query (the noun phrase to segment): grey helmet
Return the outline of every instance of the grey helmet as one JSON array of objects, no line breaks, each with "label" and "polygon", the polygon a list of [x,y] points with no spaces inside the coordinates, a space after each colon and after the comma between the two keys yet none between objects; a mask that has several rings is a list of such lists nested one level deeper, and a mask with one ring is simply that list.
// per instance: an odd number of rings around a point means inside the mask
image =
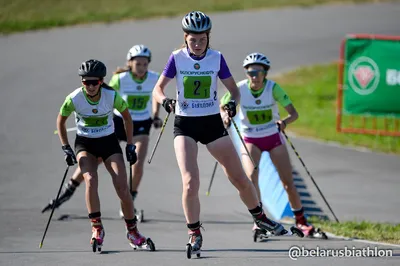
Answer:
[{"label": "grey helmet", "polygon": [[252,64],[259,64],[265,66],[267,71],[270,69],[271,63],[268,58],[264,55],[256,52],[257,53],[252,53],[246,56],[246,57],[243,62],[243,67],[247,68],[246,67]]},{"label": "grey helmet", "polygon": [[182,28],[184,32],[189,33],[199,33],[208,32],[212,29],[212,24],[211,20],[207,15],[200,11],[192,11],[184,16],[182,20]]},{"label": "grey helmet", "polygon": [[143,45],[134,45],[128,52],[127,56],[127,60],[130,60],[134,58],[135,57],[145,57],[149,59],[149,63],[151,60],[151,52],[149,48]]},{"label": "grey helmet", "polygon": [[78,71],[79,76],[83,76],[94,77],[103,78],[105,77],[107,72],[105,64],[100,61],[94,59],[90,59],[82,63]]}]

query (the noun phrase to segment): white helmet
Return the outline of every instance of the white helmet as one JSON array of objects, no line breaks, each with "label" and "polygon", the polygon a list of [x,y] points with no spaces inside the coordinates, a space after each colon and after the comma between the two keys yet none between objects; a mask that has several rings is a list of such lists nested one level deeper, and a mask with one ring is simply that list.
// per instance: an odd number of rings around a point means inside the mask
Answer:
[{"label": "white helmet", "polygon": [[260,53],[252,53],[248,55],[247,55],[243,62],[243,67],[246,67],[252,64],[260,64],[266,67],[267,71],[269,70],[270,66],[270,62],[268,58],[264,55]]},{"label": "white helmet", "polygon": [[207,15],[200,11],[192,11],[185,15],[182,20],[182,27],[184,32],[189,33],[201,33],[205,32],[210,31],[212,27],[212,23],[210,18]]},{"label": "white helmet", "polygon": [[127,60],[130,60],[134,58],[135,57],[147,57],[149,60],[150,63],[151,59],[151,53],[150,49],[143,45],[134,45],[128,52],[127,56]]}]

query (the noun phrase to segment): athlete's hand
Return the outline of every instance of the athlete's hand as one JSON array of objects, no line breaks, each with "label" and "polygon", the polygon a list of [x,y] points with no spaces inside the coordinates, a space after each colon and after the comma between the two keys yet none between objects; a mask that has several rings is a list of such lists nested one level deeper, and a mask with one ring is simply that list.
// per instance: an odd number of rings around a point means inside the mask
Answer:
[{"label": "athlete's hand", "polygon": [[174,112],[175,112],[175,107],[176,101],[174,100],[169,98],[165,98],[163,101],[162,106],[163,106],[167,113]]},{"label": "athlete's hand", "polygon": [[282,120],[278,120],[277,122],[276,120],[277,127],[279,132],[284,131],[286,128],[286,122]]},{"label": "athlete's hand", "polygon": [[236,114],[236,102],[235,100],[231,100],[224,106],[224,110],[228,113],[229,117],[233,118]]},{"label": "athlete's hand", "polygon": [[155,116],[154,115],[153,122],[154,129],[155,127],[156,129],[162,127],[163,122],[159,117]]},{"label": "athlete's hand", "polygon": [[76,157],[74,153],[74,152],[70,146],[71,145],[64,145],[63,144],[62,149],[64,152],[65,156],[65,160],[68,166],[72,166],[77,163]]},{"label": "athlete's hand", "polygon": [[134,144],[127,144],[126,147],[126,156],[127,160],[130,164],[131,165],[135,164],[137,160],[136,147]]},{"label": "athlete's hand", "polygon": [[229,128],[231,124],[231,119],[233,118],[229,117],[230,116],[226,113],[222,115],[222,118],[225,128]]}]

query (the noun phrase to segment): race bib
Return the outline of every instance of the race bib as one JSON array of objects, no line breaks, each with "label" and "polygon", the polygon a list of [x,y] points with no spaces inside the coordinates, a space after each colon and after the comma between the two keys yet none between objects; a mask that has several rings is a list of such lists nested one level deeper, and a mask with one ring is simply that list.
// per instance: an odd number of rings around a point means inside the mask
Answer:
[{"label": "race bib", "polygon": [[149,95],[129,95],[127,98],[128,108],[131,110],[140,111],[146,109],[148,101],[149,101],[150,97]]},{"label": "race bib", "polygon": [[270,109],[265,109],[267,110],[248,111],[247,112],[247,117],[251,125],[256,125],[265,124],[271,121],[272,119],[272,110]]},{"label": "race bib", "polygon": [[97,127],[106,126],[108,123],[108,116],[105,116],[101,117],[82,117],[81,119],[83,120],[84,126],[85,127]]},{"label": "race bib", "polygon": [[210,89],[212,81],[212,80],[211,76],[185,76],[184,78],[183,76],[184,93],[184,97],[187,99],[209,99],[210,97]]}]

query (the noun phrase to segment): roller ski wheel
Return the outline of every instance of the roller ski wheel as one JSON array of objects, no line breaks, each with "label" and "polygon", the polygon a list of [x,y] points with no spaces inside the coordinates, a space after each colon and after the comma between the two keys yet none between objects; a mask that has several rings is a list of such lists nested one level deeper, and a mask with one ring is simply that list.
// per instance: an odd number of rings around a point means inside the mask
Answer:
[{"label": "roller ski wheel", "polygon": [[135,250],[143,250],[156,251],[156,248],[154,242],[149,238],[147,238],[145,242],[141,245],[136,245],[132,243],[130,243],[130,246]]},{"label": "roller ski wheel", "polygon": [[309,237],[313,238],[317,238],[327,240],[328,238],[328,237],[325,232],[323,232],[320,228],[316,228],[314,231]]},{"label": "roller ski wheel", "polygon": [[260,240],[268,239],[271,235],[267,232],[264,230],[258,228],[254,230],[253,231],[253,242],[257,242],[258,238]]},{"label": "roller ski wheel", "polygon": [[141,210],[135,214],[138,222],[140,223],[144,222],[144,212],[145,211]]},{"label": "roller ski wheel", "polygon": [[290,229],[290,233],[288,232],[286,233],[290,235],[294,235],[298,237],[302,238],[304,237],[304,233],[298,228],[294,226],[293,225]]},{"label": "roller ski wheel", "polygon": [[186,246],[186,254],[188,259],[191,259],[193,254],[195,254],[197,258],[200,258],[201,256],[201,250],[198,250],[194,251],[192,246],[189,242]]},{"label": "roller ski wheel", "polygon": [[92,238],[91,242],[92,248],[92,250],[95,254],[96,252],[96,251],[100,253],[101,253],[102,245],[99,245],[97,240],[96,238]]}]

